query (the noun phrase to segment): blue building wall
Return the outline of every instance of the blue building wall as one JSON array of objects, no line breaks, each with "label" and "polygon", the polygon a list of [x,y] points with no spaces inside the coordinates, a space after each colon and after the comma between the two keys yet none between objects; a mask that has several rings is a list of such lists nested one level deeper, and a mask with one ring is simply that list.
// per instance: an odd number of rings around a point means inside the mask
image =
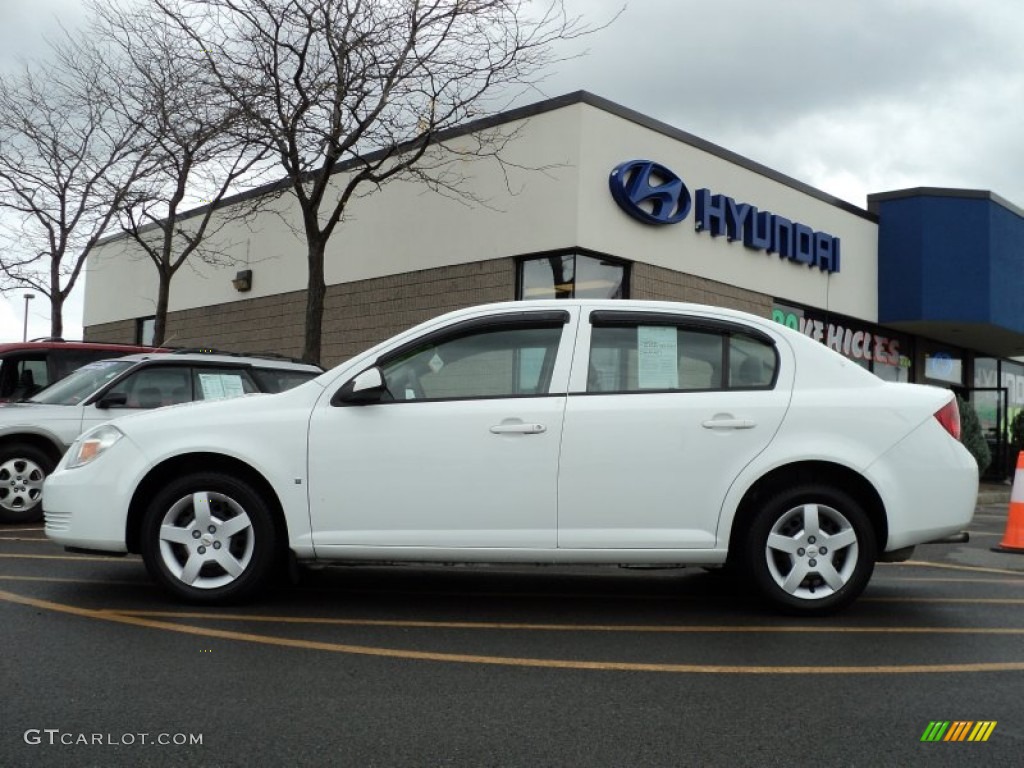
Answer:
[{"label": "blue building wall", "polygon": [[990,324],[1024,334],[1024,217],[986,192],[912,190],[875,196],[871,206],[879,217],[879,323],[922,321]]}]

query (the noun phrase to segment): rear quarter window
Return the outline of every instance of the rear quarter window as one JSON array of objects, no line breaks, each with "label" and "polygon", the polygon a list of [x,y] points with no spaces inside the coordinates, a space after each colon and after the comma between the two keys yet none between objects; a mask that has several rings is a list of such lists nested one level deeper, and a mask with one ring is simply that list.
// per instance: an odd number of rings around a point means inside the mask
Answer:
[{"label": "rear quarter window", "polygon": [[304,383],[320,375],[321,372],[274,369],[252,368],[251,373],[263,392],[274,393],[285,391]]}]

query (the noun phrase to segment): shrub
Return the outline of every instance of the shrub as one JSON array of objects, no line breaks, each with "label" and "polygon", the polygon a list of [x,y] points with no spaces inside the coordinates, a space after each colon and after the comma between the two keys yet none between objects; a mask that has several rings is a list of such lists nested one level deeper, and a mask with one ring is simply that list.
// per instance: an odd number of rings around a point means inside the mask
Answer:
[{"label": "shrub", "polygon": [[1010,442],[1011,448],[1015,453],[1024,450],[1024,410],[1020,410],[1014,416],[1011,422],[1010,433]]},{"label": "shrub", "polygon": [[982,432],[979,419],[972,405],[961,398],[957,394],[957,404],[960,412],[962,441],[964,445],[973,456],[978,464],[979,474],[983,474],[991,462],[991,452],[986,439]]}]

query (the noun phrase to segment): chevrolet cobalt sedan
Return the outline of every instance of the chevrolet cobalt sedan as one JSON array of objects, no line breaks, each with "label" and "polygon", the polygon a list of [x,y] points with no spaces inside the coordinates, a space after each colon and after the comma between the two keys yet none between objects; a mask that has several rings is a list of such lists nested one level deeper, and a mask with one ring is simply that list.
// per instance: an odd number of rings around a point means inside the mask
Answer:
[{"label": "chevrolet cobalt sedan", "polygon": [[285,393],[168,407],[94,428],[77,439],[44,486],[45,531],[52,540],[80,552],[140,553],[152,577],[180,598],[204,604],[238,600],[258,593],[281,562],[453,562],[728,566],[783,611],[813,614],[844,608],[864,590],[877,560],[906,559],[914,546],[962,532],[971,519],[977,495],[978,466],[959,440],[959,415],[952,391],[883,381],[818,342],[764,318],[725,309],[665,302],[568,300],[503,303],[460,310],[419,325]]}]

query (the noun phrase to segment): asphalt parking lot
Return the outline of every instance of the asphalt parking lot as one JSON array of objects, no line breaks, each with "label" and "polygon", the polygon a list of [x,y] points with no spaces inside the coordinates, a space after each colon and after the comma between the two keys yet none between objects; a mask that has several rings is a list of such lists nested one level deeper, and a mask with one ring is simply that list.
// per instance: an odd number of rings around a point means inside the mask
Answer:
[{"label": "asphalt parking lot", "polygon": [[[40,526],[0,527],[0,636],[3,642],[0,765],[689,766],[1021,765],[1024,750],[1024,555],[991,552],[1005,528],[1006,506],[979,506],[968,545],[924,545],[910,563],[879,566],[864,596],[846,614],[818,620],[783,618],[760,608],[722,577],[696,569],[384,567],[334,568],[308,573],[298,586],[282,586],[257,603],[242,607],[199,609],[172,602],[152,584],[138,558],[110,559],[68,554],[46,541]],[[921,741],[931,722],[994,723],[987,741]]]}]

